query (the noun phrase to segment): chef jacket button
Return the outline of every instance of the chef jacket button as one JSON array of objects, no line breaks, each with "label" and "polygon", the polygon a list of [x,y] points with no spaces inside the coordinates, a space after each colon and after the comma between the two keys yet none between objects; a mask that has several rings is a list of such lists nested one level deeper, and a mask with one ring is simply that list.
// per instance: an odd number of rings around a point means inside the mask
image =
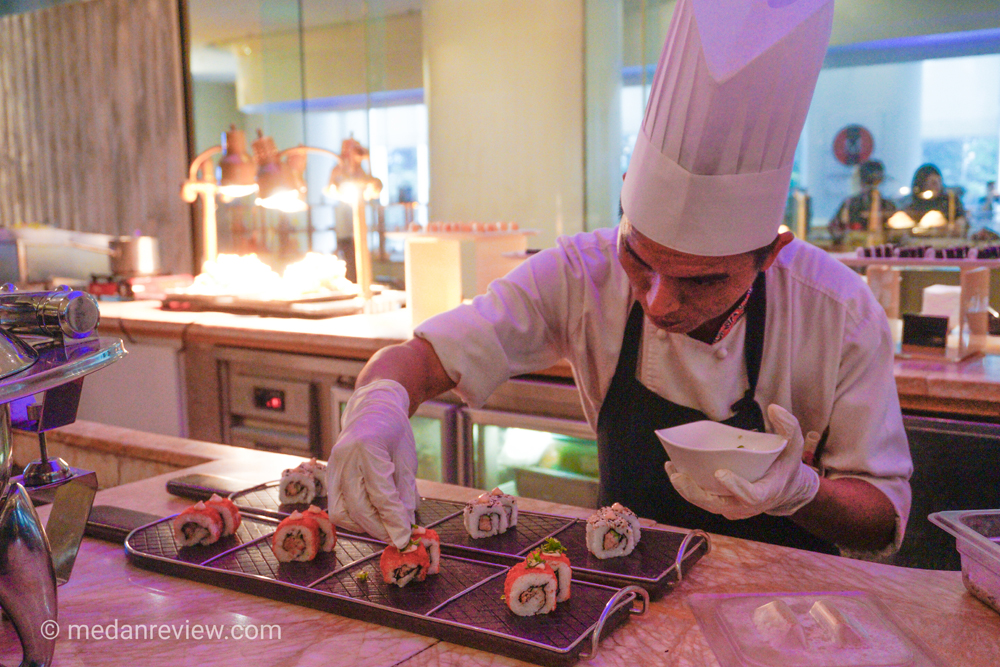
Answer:
[{"label": "chef jacket button", "polygon": [[656,336],[661,340],[663,340],[667,338],[668,332],[662,329],[657,328],[656,331]]},{"label": "chef jacket button", "polygon": [[719,360],[724,360],[728,355],[728,351],[724,348],[720,348],[715,351],[715,357]]}]

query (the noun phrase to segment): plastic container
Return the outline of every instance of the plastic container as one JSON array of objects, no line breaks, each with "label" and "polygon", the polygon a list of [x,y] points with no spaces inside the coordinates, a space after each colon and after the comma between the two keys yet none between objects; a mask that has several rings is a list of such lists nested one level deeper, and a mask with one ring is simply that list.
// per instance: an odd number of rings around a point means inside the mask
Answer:
[{"label": "plastic container", "polygon": [[956,546],[961,558],[961,567],[964,583],[969,592],[1000,614],[1000,510],[962,510],[931,513],[928,518],[932,522],[956,537]]},{"label": "plastic container", "polygon": [[717,595],[696,594],[689,597],[688,602],[710,646],[723,667],[932,667],[941,664],[925,644],[898,624],[889,610],[878,598],[864,592],[820,592]]}]

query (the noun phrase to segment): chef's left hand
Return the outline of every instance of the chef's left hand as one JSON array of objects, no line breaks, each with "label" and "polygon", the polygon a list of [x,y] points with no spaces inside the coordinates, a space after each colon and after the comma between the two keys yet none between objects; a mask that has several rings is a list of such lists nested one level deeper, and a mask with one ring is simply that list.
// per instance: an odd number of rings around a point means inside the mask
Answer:
[{"label": "chef's left hand", "polygon": [[768,407],[768,414],[777,434],[789,440],[786,447],[760,480],[752,483],[729,470],[721,469],[716,471],[715,476],[719,483],[730,491],[732,495],[721,495],[704,490],[688,475],[677,471],[670,461],[666,461],[665,468],[671,482],[680,495],[693,504],[712,513],[720,514],[731,520],[748,518],[763,513],[779,516],[791,515],[814,498],[819,488],[819,477],[816,471],[802,462],[804,439],[798,421],[794,416],[779,405],[773,404]]}]

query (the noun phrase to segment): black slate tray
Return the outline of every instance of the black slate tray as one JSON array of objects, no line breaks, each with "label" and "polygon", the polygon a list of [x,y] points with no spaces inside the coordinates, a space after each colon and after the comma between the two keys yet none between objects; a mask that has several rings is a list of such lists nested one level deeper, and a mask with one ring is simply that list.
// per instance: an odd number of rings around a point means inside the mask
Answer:
[{"label": "black slate tray", "polygon": [[[137,529],[128,536],[124,547],[131,563],[150,570],[389,626],[544,665],[568,665],[594,654],[601,636],[625,622],[631,613],[645,613],[649,598],[640,587],[617,588],[581,581],[572,582],[572,598],[549,615],[522,618],[510,613],[501,598],[507,566],[442,554],[441,573],[401,589],[383,583],[377,563],[385,544],[369,538],[339,533],[335,550],[308,563],[278,563],[267,543],[279,520],[273,517],[245,515],[237,535],[206,547],[177,547],[172,536],[171,516]],[[639,610],[632,606],[642,599]]]},{"label": "black slate tray", "polygon": [[[617,587],[635,585],[643,587],[651,597],[659,597],[682,579],[684,573],[711,549],[709,538],[704,532],[642,528],[640,541],[634,552],[627,557],[601,560],[591,555],[586,547],[585,536],[586,521],[534,512],[519,511],[517,526],[500,535],[472,540],[464,526],[462,512],[465,504],[459,502],[421,498],[416,511],[418,524],[435,530],[440,537],[442,553],[509,566],[521,560],[548,537],[555,537],[565,546],[572,565],[574,578]],[[231,498],[243,512],[250,512],[281,519],[295,510],[304,511],[305,505],[281,505],[278,501],[278,482],[274,481],[232,494]],[[321,507],[326,507],[326,498],[319,501]]]}]

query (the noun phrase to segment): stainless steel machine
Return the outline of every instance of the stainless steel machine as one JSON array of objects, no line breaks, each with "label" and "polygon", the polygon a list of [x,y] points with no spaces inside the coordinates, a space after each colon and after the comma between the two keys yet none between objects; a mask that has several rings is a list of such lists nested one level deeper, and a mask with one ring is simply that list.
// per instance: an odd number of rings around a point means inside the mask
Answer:
[{"label": "stainless steel machine", "polygon": [[[18,291],[9,283],[0,287],[0,606],[17,631],[23,650],[22,667],[44,667],[51,664],[55,643],[45,629],[57,620],[57,586],[69,579],[97,487],[96,474],[68,466],[64,461],[47,456],[44,432],[75,421],[84,376],[122,358],[127,353],[119,340],[100,340],[95,333],[99,317],[96,300],[90,294],[65,288],[47,292]],[[13,428],[38,433],[41,458],[27,466],[23,475],[11,479],[12,465]],[[53,504],[44,528],[34,507],[45,502]]]}]

